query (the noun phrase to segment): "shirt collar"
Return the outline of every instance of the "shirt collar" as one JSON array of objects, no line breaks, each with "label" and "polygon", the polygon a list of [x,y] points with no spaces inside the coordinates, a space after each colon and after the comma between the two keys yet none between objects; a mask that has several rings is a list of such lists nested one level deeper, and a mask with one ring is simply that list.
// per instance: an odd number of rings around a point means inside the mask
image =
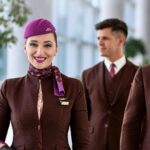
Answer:
[{"label": "shirt collar", "polygon": [[[116,66],[115,70],[117,74],[121,68],[126,64],[126,60],[125,56],[122,56],[122,57],[114,62],[112,62],[116,65]],[[107,69],[110,70],[110,65],[112,64],[111,60],[110,62],[106,57],[104,60],[104,63]]]}]

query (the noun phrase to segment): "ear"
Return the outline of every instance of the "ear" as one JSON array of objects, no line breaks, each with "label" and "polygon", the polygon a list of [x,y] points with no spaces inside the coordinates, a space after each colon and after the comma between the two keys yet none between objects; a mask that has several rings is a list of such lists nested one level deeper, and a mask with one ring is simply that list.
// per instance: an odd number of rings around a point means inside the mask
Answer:
[{"label": "ear", "polygon": [[24,44],[24,52],[26,55],[26,44]]},{"label": "ear", "polygon": [[55,55],[53,56],[56,56],[58,51],[58,47],[57,45]]},{"label": "ear", "polygon": [[125,43],[125,37],[124,36],[120,36],[120,39],[119,40],[120,44],[124,45]]}]

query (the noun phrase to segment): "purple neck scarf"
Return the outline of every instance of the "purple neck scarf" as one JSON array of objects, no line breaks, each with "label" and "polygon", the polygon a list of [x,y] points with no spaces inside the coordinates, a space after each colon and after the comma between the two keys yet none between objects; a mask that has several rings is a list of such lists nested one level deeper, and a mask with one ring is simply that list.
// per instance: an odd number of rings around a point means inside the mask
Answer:
[{"label": "purple neck scarf", "polygon": [[29,68],[28,73],[40,79],[51,76],[52,74],[53,78],[53,82],[54,84],[53,90],[54,88],[54,95],[57,96],[64,96],[65,93],[62,80],[61,74],[58,67],[54,66],[52,66],[52,65],[46,68],[42,69],[38,69],[34,67],[30,64]]}]

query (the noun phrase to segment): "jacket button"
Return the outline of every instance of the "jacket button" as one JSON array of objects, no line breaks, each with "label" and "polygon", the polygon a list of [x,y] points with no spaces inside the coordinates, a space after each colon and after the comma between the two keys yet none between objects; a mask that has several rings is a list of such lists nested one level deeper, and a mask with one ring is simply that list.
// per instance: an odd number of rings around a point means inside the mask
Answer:
[{"label": "jacket button", "polygon": [[104,127],[107,128],[108,128],[108,124],[105,124]]},{"label": "jacket button", "polygon": [[38,125],[38,130],[40,130],[40,125]]}]

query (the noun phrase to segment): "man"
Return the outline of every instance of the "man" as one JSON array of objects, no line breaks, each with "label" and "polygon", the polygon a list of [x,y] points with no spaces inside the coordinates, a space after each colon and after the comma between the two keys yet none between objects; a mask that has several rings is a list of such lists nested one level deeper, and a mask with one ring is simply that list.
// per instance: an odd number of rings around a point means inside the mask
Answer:
[{"label": "man", "polygon": [[121,145],[120,150],[150,150],[150,65],[139,69],[137,72],[133,82],[132,87],[130,92],[128,101],[127,106],[125,110],[125,112],[122,129],[121,136]]},{"label": "man", "polygon": [[89,150],[119,150],[120,133],[123,117],[124,111],[128,96],[131,84],[136,71],[137,67],[126,59],[124,53],[124,46],[127,36],[128,32],[127,25],[122,21],[118,19],[112,18],[111,19],[107,19],[95,25],[97,32],[98,46],[101,56],[105,57],[104,61],[99,63],[93,67],[84,71],[82,76],[83,80],[83,85],[84,85],[87,102],[88,108],[89,121],[90,127],[89,126],[90,138],[90,145]]}]

